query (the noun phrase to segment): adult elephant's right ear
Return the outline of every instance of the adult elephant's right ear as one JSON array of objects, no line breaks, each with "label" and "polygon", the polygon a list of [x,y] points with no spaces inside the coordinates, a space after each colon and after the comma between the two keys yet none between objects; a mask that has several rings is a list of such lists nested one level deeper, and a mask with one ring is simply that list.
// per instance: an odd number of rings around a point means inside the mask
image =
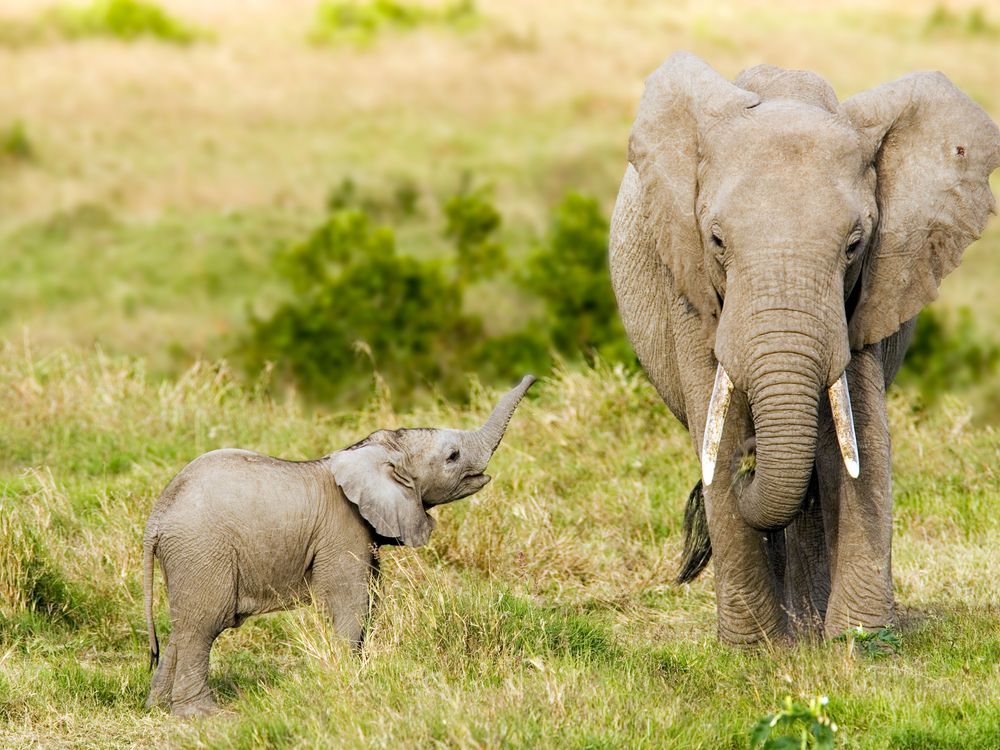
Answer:
[{"label": "adult elephant's right ear", "polygon": [[434,520],[426,512],[416,490],[399,471],[399,458],[386,446],[376,443],[336,452],[328,457],[327,461],[336,482],[348,499],[358,507],[361,514],[380,536],[402,541],[406,546],[420,546],[426,544],[434,527]]},{"label": "adult elephant's right ear", "polygon": [[760,96],[734,85],[697,57],[687,52],[677,52],[646,79],[646,86],[631,133],[628,159],[638,173],[643,195],[643,210],[647,224],[656,234],[656,251],[661,261],[672,274],[677,291],[690,301],[704,320],[718,319],[719,305],[704,266],[704,253],[696,215],[697,173],[704,133],[721,119],[733,116],[760,103]]}]

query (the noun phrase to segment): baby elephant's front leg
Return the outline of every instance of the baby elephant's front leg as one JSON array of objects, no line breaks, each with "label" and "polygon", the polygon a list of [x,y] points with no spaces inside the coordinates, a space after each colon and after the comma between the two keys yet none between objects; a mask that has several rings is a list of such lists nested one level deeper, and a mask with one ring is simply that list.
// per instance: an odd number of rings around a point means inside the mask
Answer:
[{"label": "baby elephant's front leg", "polygon": [[323,560],[318,559],[314,562],[313,575],[313,588],[316,601],[332,619],[336,632],[348,640],[355,651],[360,651],[369,615],[370,603],[370,587],[373,576],[377,575],[378,567],[374,551],[367,554],[347,553],[334,554]]}]

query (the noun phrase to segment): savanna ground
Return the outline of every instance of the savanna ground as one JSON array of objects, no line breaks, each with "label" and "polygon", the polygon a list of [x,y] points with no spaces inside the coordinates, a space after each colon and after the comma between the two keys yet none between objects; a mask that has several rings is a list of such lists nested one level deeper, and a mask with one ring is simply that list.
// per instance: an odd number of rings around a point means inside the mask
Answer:
[{"label": "savanna ground", "polygon": [[[310,45],[314,2],[176,2],[163,7],[212,34],[184,47],[150,40],[21,38],[0,28],[0,131],[19,121],[31,148],[5,147],[0,160],[0,391],[0,746],[274,746],[749,747],[748,729],[786,696],[827,695],[843,748],[994,748],[1000,745],[1000,439],[977,404],[999,387],[995,376],[958,398],[922,410],[901,390],[892,395],[896,501],[895,571],[902,643],[897,653],[871,659],[851,640],[747,652],[716,642],[711,572],[686,587],[670,584],[680,554],[682,505],[699,472],[689,440],[641,376],[617,366],[560,369],[518,413],[490,469],[496,480],[478,496],[438,511],[439,525],[429,548],[385,550],[380,598],[364,658],[351,658],[310,609],[257,618],[221,637],[213,653],[213,685],[226,712],[214,719],[184,723],[141,707],[148,684],[140,570],[141,527],[157,493],[189,459],[212,448],[236,445],[290,458],[317,457],[384,425],[472,425],[484,416],[493,394],[473,384],[467,406],[430,399],[401,414],[383,390],[357,411],[331,411],[219,365],[251,311],[266,310],[277,296],[271,257],[323,219],[328,192],[350,176],[366,195],[389,195],[401,184],[416,185],[420,212],[396,228],[401,250],[421,256],[442,252],[435,230],[441,200],[467,175],[492,185],[505,220],[501,234],[515,262],[543,228],[552,205],[570,188],[597,196],[609,212],[623,165],[627,134],[644,76],[675,48],[690,48],[729,76],[758,61],[817,70],[843,97],[915,69],[941,68],[998,119],[1000,9],[915,2],[776,3],[478,2],[475,24],[380,34],[365,44]],[[996,220],[942,287],[939,309],[971,308],[982,335],[997,337],[1000,225]],[[523,312],[489,288],[470,302],[510,318]],[[44,5],[6,0],[0,22],[34,19]],[[162,637],[169,622],[158,576],[158,621]]]}]

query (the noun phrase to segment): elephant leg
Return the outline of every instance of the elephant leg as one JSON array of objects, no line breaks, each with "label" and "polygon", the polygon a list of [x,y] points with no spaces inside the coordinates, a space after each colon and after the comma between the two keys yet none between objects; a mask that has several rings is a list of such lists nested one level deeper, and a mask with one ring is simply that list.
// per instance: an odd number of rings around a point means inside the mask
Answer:
[{"label": "elephant leg", "polygon": [[786,567],[785,572],[785,601],[792,629],[799,635],[822,634],[830,591],[830,574],[823,518],[819,495],[818,477],[814,472],[802,512],[785,530]]},{"label": "elephant leg", "polygon": [[314,564],[312,581],[315,599],[333,621],[335,631],[349,642],[353,650],[360,651],[362,646],[370,609],[370,586],[372,578],[378,571],[377,560],[374,554],[368,550],[367,554],[349,553],[340,553],[327,556],[318,556]]},{"label": "elephant leg", "polygon": [[169,709],[175,674],[177,658],[177,649],[172,636],[164,649],[152,680],[149,694],[146,703],[147,708],[158,706]]},{"label": "elephant leg", "polygon": [[171,697],[171,709],[174,714],[185,717],[210,714],[216,711],[217,707],[208,685],[209,657],[211,646],[218,633],[210,630],[194,630],[179,633],[171,639],[177,643],[177,656],[175,677]]},{"label": "elephant leg", "polygon": [[892,515],[891,450],[885,400],[885,377],[878,347],[869,347],[853,356],[847,371],[861,463],[860,477],[853,479],[848,475],[841,459],[828,402],[824,399],[821,409],[817,463],[824,520],[830,557],[831,589],[825,620],[825,635],[831,637],[852,627],[878,628],[890,625],[894,618],[891,565]]},{"label": "elephant leg", "polygon": [[782,546],[775,538],[753,528],[739,514],[737,493],[740,480],[734,481],[736,460],[721,460],[722,456],[738,456],[749,432],[748,410],[742,396],[735,394],[724,431],[714,481],[705,491],[706,511],[714,562],[719,637],[724,641],[740,644],[783,641],[787,638],[788,626],[781,595],[780,572],[777,568],[783,557]]}]

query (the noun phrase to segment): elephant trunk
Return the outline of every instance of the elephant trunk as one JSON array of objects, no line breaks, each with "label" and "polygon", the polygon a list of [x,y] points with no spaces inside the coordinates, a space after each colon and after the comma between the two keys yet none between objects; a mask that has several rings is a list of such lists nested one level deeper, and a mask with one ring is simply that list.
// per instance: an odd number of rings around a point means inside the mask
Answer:
[{"label": "elephant trunk", "polygon": [[515,409],[527,391],[537,379],[531,375],[525,375],[517,386],[504,395],[494,408],[490,416],[481,428],[472,434],[484,468],[500,443]]},{"label": "elephant trunk", "polygon": [[[750,360],[748,396],[756,437],[756,460],[753,478],[743,489],[738,499],[740,514],[754,529],[769,530],[784,528],[792,521],[800,509],[813,469],[816,454],[819,399],[825,376],[816,341],[810,337],[786,332],[776,336],[757,339],[756,356]],[[780,337],[781,343],[772,345],[769,339]]]}]

